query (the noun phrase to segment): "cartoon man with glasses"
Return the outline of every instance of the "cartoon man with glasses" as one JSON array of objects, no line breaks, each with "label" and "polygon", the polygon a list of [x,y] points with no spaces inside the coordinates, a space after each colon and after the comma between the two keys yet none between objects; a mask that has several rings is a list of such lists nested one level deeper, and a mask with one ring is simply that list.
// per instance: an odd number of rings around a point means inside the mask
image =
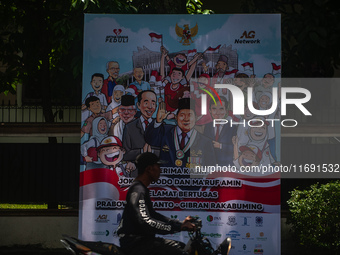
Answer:
[{"label": "cartoon man with glasses", "polygon": [[104,83],[101,92],[105,94],[107,101],[108,104],[110,104],[112,99],[113,90],[117,83],[116,80],[118,78],[120,69],[119,63],[115,61],[109,61],[106,66],[106,70],[109,75],[107,79],[104,80]]},{"label": "cartoon man with glasses", "polygon": [[118,123],[114,126],[113,131],[114,136],[118,137],[121,141],[123,137],[123,133],[125,125],[135,119],[135,115],[137,111],[135,106],[134,97],[131,95],[123,95],[121,98],[121,104],[118,109],[119,119],[120,119]]}]

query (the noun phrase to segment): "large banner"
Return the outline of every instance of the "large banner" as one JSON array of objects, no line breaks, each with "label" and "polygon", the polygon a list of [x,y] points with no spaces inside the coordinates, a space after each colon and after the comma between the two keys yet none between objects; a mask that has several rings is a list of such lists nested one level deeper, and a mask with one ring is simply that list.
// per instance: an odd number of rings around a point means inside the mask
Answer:
[{"label": "large banner", "polygon": [[[280,103],[281,46],[280,15],[273,14],[243,15],[109,15],[85,14],[81,142],[79,239],[119,243],[115,233],[122,214],[126,194],[129,186],[138,173],[134,163],[139,154],[147,151],[155,153],[163,160],[161,178],[150,189],[155,208],[169,217],[183,219],[188,215],[196,215],[202,219],[204,233],[216,246],[228,236],[233,240],[231,254],[280,254],[280,179],[275,168],[280,166]],[[183,232],[169,238],[188,241],[188,234]]]}]

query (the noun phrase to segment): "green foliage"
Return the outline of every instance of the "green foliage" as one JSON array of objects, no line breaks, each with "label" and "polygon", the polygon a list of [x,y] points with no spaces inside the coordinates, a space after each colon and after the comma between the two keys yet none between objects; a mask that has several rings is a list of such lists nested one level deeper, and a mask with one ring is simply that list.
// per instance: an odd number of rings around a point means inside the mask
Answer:
[{"label": "green foliage", "polygon": [[251,13],[280,13],[282,22],[282,57],[283,70],[285,77],[332,77],[335,69],[340,66],[340,49],[338,45],[340,38],[340,17],[337,6],[338,1],[334,0],[325,0],[327,1],[317,0],[313,1],[307,0],[284,0],[277,1],[267,0],[245,0],[243,3],[243,11]]},{"label": "green foliage", "polygon": [[80,96],[82,77],[82,59],[83,27],[84,13],[146,14],[150,13],[159,14],[165,13],[169,14],[190,13],[212,13],[212,11],[202,9],[202,2],[198,0],[82,0],[65,0],[51,1],[29,0],[1,0],[0,7],[0,64],[4,65],[4,69],[0,69],[0,92],[15,94],[16,84],[23,84],[24,98],[34,99],[41,102],[43,106],[57,102],[65,105],[70,104],[80,104],[81,96]]},{"label": "green foliage", "polygon": [[311,186],[308,190],[295,190],[291,192],[291,197],[288,201],[289,209],[291,213],[288,223],[291,223],[294,233],[299,239],[302,245],[313,248],[314,247],[320,247],[328,249],[330,251],[340,250],[340,181],[334,181],[323,185],[315,184]]},{"label": "green foliage", "polygon": [[0,209],[47,209],[47,204],[0,204]]},{"label": "green foliage", "polygon": [[203,3],[199,0],[188,0],[186,4],[186,8],[189,14],[212,14],[213,12],[212,10],[206,9],[203,10],[202,7],[203,7]]}]

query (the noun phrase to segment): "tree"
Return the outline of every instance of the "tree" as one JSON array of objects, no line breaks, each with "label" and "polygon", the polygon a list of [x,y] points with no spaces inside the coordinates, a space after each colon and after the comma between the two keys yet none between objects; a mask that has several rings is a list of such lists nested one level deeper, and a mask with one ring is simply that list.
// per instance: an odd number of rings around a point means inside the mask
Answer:
[{"label": "tree", "polygon": [[264,0],[247,0],[243,2],[243,11],[251,13],[281,13],[282,17],[282,61],[284,76],[287,77],[332,77],[335,69],[339,68],[340,62],[340,48],[337,46],[340,39],[340,17],[337,11],[337,1],[333,0],[325,0],[327,1],[317,0],[313,1],[303,0],[298,1],[292,0],[282,0],[278,1]]},{"label": "tree", "polygon": [[131,14],[138,13],[142,14],[153,13],[212,13],[212,11],[202,9],[202,2],[198,0],[168,0],[164,1],[150,0],[146,1],[136,0],[55,0],[51,1],[41,0],[2,0],[0,6],[0,49],[0,61],[5,67],[5,71],[0,72],[0,92],[10,92],[14,94],[18,84],[23,84],[27,104],[32,98],[41,103],[46,108],[45,117],[48,122],[53,120],[48,106],[52,101],[66,104],[72,104],[80,105],[82,58],[83,22],[83,13],[110,13]]},{"label": "tree", "polygon": [[311,185],[309,189],[301,190],[296,189],[291,192],[291,198],[287,201],[290,211],[289,221],[292,225],[293,234],[299,239],[301,245],[310,249],[308,252],[313,251],[318,247],[321,247],[322,254],[338,254],[340,249],[340,228],[339,230],[340,222],[339,212],[340,208],[340,181],[334,181],[329,183],[319,185],[319,184]]}]

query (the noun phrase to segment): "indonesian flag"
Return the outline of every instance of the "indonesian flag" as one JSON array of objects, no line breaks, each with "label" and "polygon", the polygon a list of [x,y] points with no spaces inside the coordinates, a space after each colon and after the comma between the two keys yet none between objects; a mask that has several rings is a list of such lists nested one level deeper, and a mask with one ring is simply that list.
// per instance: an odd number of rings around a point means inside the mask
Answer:
[{"label": "indonesian flag", "polygon": [[209,46],[205,52],[208,53],[214,53],[218,51],[218,49],[222,46],[220,45],[219,45],[215,48],[213,48]]},{"label": "indonesian flag", "polygon": [[151,38],[151,42],[157,42],[161,43],[162,39],[162,35],[161,35],[154,33],[149,33],[149,35]]},{"label": "indonesian flag", "polygon": [[277,74],[281,73],[281,65],[276,65],[275,63],[271,63],[272,65],[272,70],[273,68],[272,72],[273,74]]},{"label": "indonesian flag", "polygon": [[193,58],[194,56],[197,52],[197,50],[195,49],[191,50],[188,50],[187,57],[189,58]]},{"label": "indonesian flag", "polygon": [[253,71],[253,63],[248,62],[244,62],[246,63],[240,64],[244,67],[244,71],[248,70]]},{"label": "indonesian flag", "polygon": [[227,71],[226,70],[225,75],[229,75],[234,74],[238,72],[238,69],[234,69],[230,71]]}]

